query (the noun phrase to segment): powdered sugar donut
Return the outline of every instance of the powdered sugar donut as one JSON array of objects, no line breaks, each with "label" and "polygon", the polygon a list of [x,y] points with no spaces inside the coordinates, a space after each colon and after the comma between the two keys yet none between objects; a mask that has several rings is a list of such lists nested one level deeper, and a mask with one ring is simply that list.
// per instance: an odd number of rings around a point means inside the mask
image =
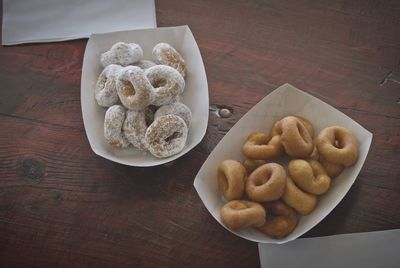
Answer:
[{"label": "powdered sugar donut", "polygon": [[130,143],[135,147],[141,150],[147,149],[144,137],[148,126],[147,126],[145,113],[144,111],[140,111],[128,110],[126,113],[126,118],[123,125],[123,129],[125,136]]},{"label": "powdered sugar donut", "polygon": [[184,91],[185,83],[184,79],[180,73],[172,67],[164,65],[158,65],[151,67],[145,71],[147,77],[154,89],[155,96],[152,104],[157,106],[161,106],[167,104],[171,102],[180,94]]},{"label": "powdered sugar donut", "polygon": [[183,150],[186,143],[187,137],[188,129],[183,119],[178,116],[174,115],[165,115],[157,118],[148,128],[145,135],[145,139],[149,152],[155,156],[160,158],[167,157],[171,156],[178,153]]},{"label": "powdered sugar donut", "polygon": [[104,135],[107,142],[111,145],[115,147],[121,148],[128,147],[129,143],[124,134],[122,129],[125,118],[125,108],[120,105],[114,105],[109,107],[105,114],[104,129]]},{"label": "powdered sugar donut", "polygon": [[106,66],[104,70],[101,73],[97,81],[95,89],[95,98],[97,102],[100,106],[106,107],[110,107],[118,102],[118,96],[116,86],[117,78],[119,73],[122,68],[121,66],[113,64],[109,64],[111,65]]},{"label": "powdered sugar donut", "polygon": [[126,65],[132,64],[140,60],[143,56],[143,50],[138,44],[132,43],[116,42],[111,48],[111,49],[105,52],[101,56],[100,61],[104,67],[111,64],[118,64],[124,66],[128,66]]},{"label": "powdered sugar donut", "polygon": [[132,65],[140,67],[141,69],[145,70],[156,65],[158,65],[152,61],[148,60],[140,60],[134,64]]},{"label": "powdered sugar donut", "polygon": [[171,114],[176,115],[182,118],[185,122],[188,128],[189,128],[191,124],[191,120],[192,116],[191,111],[185,104],[179,102],[175,102],[175,103],[168,104],[160,107],[156,112],[154,116],[156,118],[157,118],[164,115]]},{"label": "powdered sugar donut", "polygon": [[154,99],[154,95],[153,88],[149,81],[146,77],[144,71],[140,68],[136,66],[127,66],[120,71],[117,82],[117,92],[120,99],[122,103],[126,108],[134,110],[142,110],[148,106]]},{"label": "powdered sugar donut", "polygon": [[170,66],[174,68],[179,71],[180,74],[184,77],[186,77],[187,71],[186,65],[184,60],[182,56],[169,44],[165,43],[158,43],[153,49],[152,53],[157,63]]}]

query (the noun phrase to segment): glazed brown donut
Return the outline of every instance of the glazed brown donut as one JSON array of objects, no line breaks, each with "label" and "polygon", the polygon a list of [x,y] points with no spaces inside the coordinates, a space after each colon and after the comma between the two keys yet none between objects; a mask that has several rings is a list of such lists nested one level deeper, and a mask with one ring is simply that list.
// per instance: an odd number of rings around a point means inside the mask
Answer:
[{"label": "glazed brown donut", "polygon": [[318,195],[324,194],[328,190],[330,186],[331,178],[327,174],[323,167],[318,161],[314,160],[310,160],[306,161],[301,159],[297,159],[289,162],[288,169],[291,177],[298,187],[299,187],[304,191],[311,194]]},{"label": "glazed brown donut", "polygon": [[299,220],[296,211],[281,201],[276,201],[264,204],[264,208],[266,209],[266,214],[267,216],[265,224],[257,228],[262,232],[267,235],[276,238],[280,238],[285,237],[293,231],[297,225]]},{"label": "glazed brown donut", "polygon": [[126,138],[123,131],[123,125],[125,118],[126,114],[125,107],[118,105],[113,105],[107,109],[105,116],[104,127],[104,132],[105,140],[111,145],[118,148],[124,148],[128,146],[130,142]]},{"label": "glazed brown donut", "polygon": [[273,136],[272,138],[268,135],[264,133],[260,132],[252,132],[247,138],[242,148],[242,151],[245,156],[251,159],[271,159],[277,157],[281,154],[282,150],[281,139],[279,135]]},{"label": "glazed brown donut", "polygon": [[158,43],[153,49],[152,53],[157,62],[157,63],[170,66],[174,68],[179,71],[179,72],[185,79],[187,72],[187,70],[185,62],[183,58],[176,50],[176,49],[169,44],[165,43]]},{"label": "glazed brown donut", "polygon": [[302,215],[306,215],[310,213],[315,207],[317,203],[317,199],[315,195],[309,194],[305,192],[298,188],[290,177],[287,177],[287,181],[285,190],[282,196],[282,198],[286,204],[295,209],[298,213]]},{"label": "glazed brown donut", "polygon": [[136,66],[127,66],[121,70],[119,74],[117,84],[117,91],[121,102],[126,108],[134,110],[142,110],[146,108],[154,99],[154,94],[152,86],[146,77],[144,71],[140,68]]},{"label": "glazed brown donut", "polygon": [[322,165],[325,169],[328,175],[332,178],[334,178],[341,174],[341,173],[344,169],[344,165],[339,164],[335,164],[327,161],[326,159],[321,156],[319,160]]},{"label": "glazed brown donut", "polygon": [[284,191],[286,182],[286,173],[283,167],[276,163],[269,163],[261,166],[256,169],[251,173],[247,179],[246,184],[246,192],[249,198],[254,201],[262,202],[269,201],[273,201],[279,199],[282,195]]},{"label": "glazed brown donut", "polygon": [[316,145],[317,143],[318,150],[321,156],[328,161],[335,164],[341,164],[345,166],[352,166],[357,162],[359,150],[359,143],[357,139],[352,132],[347,129],[343,127],[337,126],[332,126],[324,129],[318,134]]},{"label": "glazed brown donut", "polygon": [[246,159],[243,163],[243,165],[245,168],[247,172],[247,174],[251,174],[252,172],[253,171],[260,166],[267,163],[265,160],[260,160]]},{"label": "glazed brown donut", "polygon": [[232,230],[238,230],[243,229],[249,227],[257,227],[262,226],[265,222],[266,217],[266,213],[264,207],[259,204],[255,202],[244,200],[234,200],[225,204],[221,209],[221,220],[223,224]]},{"label": "glazed brown donut", "polygon": [[157,106],[161,106],[176,101],[179,94],[183,93],[185,86],[185,81],[181,74],[175,69],[169,66],[165,65],[156,65],[145,70],[145,73],[152,86],[154,87],[154,92],[155,96],[152,104]]},{"label": "glazed brown donut", "polygon": [[308,131],[304,125],[300,120],[293,116],[287,116],[281,120],[281,141],[286,153],[292,157],[299,158],[304,158],[310,156],[313,150],[313,146],[312,139]]},{"label": "glazed brown donut", "polygon": [[152,124],[147,128],[145,136],[145,141],[147,145],[147,148],[151,154],[155,156],[160,158],[167,157],[174,155],[182,151],[185,146],[187,138],[188,129],[183,119],[175,115],[164,115],[166,116],[161,116],[154,120]]},{"label": "glazed brown donut", "polygon": [[233,160],[223,160],[219,165],[217,169],[218,186],[219,190],[224,196],[228,201],[236,199],[241,199],[244,193],[244,189],[245,181],[246,171],[244,167],[240,162]]},{"label": "glazed brown donut", "polygon": [[[313,138],[314,134],[314,129],[312,123],[307,119],[303,117],[298,115],[294,115],[299,121],[303,123],[304,126],[307,130],[310,135],[311,138]],[[282,134],[282,132],[281,119],[274,124],[274,125],[271,131],[271,132],[273,136]]]}]

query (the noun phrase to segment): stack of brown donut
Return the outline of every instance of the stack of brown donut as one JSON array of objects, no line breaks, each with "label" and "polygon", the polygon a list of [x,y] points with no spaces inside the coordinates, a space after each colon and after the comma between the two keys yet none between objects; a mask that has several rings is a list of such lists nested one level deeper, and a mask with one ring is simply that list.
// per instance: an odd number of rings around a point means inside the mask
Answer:
[{"label": "stack of brown donut", "polygon": [[[219,190],[228,202],[221,208],[221,220],[225,226],[232,230],[238,230],[250,227],[254,227],[263,233],[273,238],[281,238],[290,234],[298,224],[299,215],[306,215],[312,212],[317,204],[318,198],[329,190],[331,180],[340,174],[344,168],[354,165],[358,160],[359,143],[354,134],[344,127],[336,126],[327,127],[322,130],[314,141],[314,129],[310,121],[300,116],[287,116],[276,122],[271,129],[271,135],[261,132],[253,132],[247,138],[242,148],[246,160],[242,163],[235,160],[223,160],[218,167],[217,174]],[[283,166],[272,161],[285,153],[291,158],[286,171]]]},{"label": "stack of brown donut", "polygon": [[104,123],[104,135],[107,142],[115,148],[124,148],[130,145],[139,150],[147,150],[156,157],[164,158],[181,152],[185,146],[192,116],[190,109],[179,100],[185,88],[185,78],[187,74],[187,69],[184,60],[177,50],[168,43],[160,43],[155,45],[152,52],[155,61],[143,60],[143,51],[139,44],[118,42],[101,55],[100,62],[104,68],[98,78],[95,89],[95,99],[100,106],[107,108]]}]

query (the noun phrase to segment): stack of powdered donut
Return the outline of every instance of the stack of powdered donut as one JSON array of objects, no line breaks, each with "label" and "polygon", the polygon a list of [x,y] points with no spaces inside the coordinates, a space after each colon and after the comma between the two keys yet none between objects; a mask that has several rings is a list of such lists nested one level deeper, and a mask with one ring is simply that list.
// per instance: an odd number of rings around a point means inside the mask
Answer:
[{"label": "stack of powdered donut", "polygon": [[[314,129],[310,121],[300,116],[287,116],[275,123],[271,131],[271,135],[261,132],[254,132],[249,135],[242,148],[243,153],[247,159],[242,163],[235,160],[224,160],[219,164],[217,173],[219,190],[228,202],[221,209],[221,220],[230,230],[238,230],[250,227],[254,227],[263,233],[274,238],[281,238],[286,236],[294,230],[299,220],[299,215],[307,215],[316,207],[318,198],[329,190],[331,179],[339,175],[345,167],[354,165],[358,160],[359,143],[354,134],[344,127],[334,126],[323,129],[318,135],[315,142],[313,141]],[[283,166],[272,161],[280,156],[284,151],[291,159],[289,163],[287,173]]]},{"label": "stack of powdered donut", "polygon": [[185,61],[176,49],[166,43],[160,43],[154,46],[152,53],[155,61],[143,60],[143,51],[139,44],[119,42],[113,45],[110,49],[102,54],[100,59],[103,69],[97,81],[95,89],[95,99],[100,106],[107,108],[104,123],[104,135],[107,142],[115,148],[124,148],[130,145],[140,150],[147,150],[153,155],[160,158],[167,157],[179,153],[185,146],[192,116],[190,109],[179,100],[185,88],[185,79],[187,72]]}]

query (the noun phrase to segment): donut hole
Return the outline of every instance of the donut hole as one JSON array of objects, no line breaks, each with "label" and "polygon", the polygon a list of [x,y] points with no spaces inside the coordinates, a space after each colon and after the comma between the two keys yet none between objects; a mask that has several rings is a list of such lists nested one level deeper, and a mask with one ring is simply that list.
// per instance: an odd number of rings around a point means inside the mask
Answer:
[{"label": "donut hole", "polygon": [[335,139],[333,143],[333,146],[338,149],[343,149],[345,147],[344,143],[342,139],[339,138],[341,137],[335,137]]},{"label": "donut hole", "polygon": [[264,185],[270,178],[271,176],[271,172],[267,172],[264,176],[260,176],[254,179],[254,185],[257,187]]},{"label": "donut hole", "polygon": [[182,133],[180,132],[174,131],[176,132],[171,133],[173,134],[171,135],[166,138],[165,139],[166,142],[168,143],[175,139],[180,138],[182,137]]},{"label": "donut hole", "polygon": [[124,96],[129,97],[127,96],[132,96],[136,94],[136,91],[134,87],[131,83],[124,81],[122,83],[122,92]]},{"label": "donut hole", "polygon": [[167,82],[168,81],[164,78],[158,78],[154,80],[152,84],[153,84],[153,87],[162,87],[166,86]]}]

